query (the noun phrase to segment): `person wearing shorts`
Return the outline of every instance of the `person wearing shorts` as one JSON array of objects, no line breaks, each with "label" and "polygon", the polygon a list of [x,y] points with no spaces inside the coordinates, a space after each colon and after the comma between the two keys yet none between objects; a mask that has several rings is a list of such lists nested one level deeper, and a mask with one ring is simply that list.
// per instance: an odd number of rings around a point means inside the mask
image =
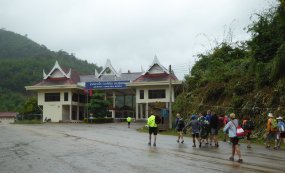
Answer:
[{"label": "person wearing shorts", "polygon": [[199,131],[200,133],[199,127],[199,123],[198,119],[196,115],[192,115],[191,117],[191,121],[188,123],[187,124],[184,128],[183,130],[186,129],[191,126],[192,128],[192,135],[193,143],[192,147],[196,147],[196,139],[199,143],[199,146],[201,146],[201,141],[199,137]]},{"label": "person wearing shorts", "polygon": [[284,145],[285,143],[285,134],[284,130],[285,126],[284,128],[285,124],[284,126],[285,122],[283,121],[283,117],[279,116],[280,117],[276,118],[278,123],[278,127],[277,138],[277,149],[280,149],[280,146],[283,140]]},{"label": "person wearing shorts", "polygon": [[156,144],[156,138],[158,131],[158,127],[156,123],[155,124],[155,120],[156,116],[152,114],[148,119],[147,122],[147,124],[149,128],[149,142],[148,144],[150,147],[151,143],[152,133],[154,136],[154,140],[153,145],[155,148]]},{"label": "person wearing shorts", "polygon": [[226,125],[223,130],[224,132],[228,131],[228,135],[232,144],[232,154],[229,160],[234,161],[234,157],[235,153],[237,154],[239,158],[238,161],[240,163],[244,162],[241,156],[241,152],[238,144],[239,140],[237,136],[236,137],[238,123],[238,119],[235,118],[235,114],[233,113],[230,114],[231,121],[229,121]]},{"label": "person wearing shorts", "polygon": [[210,145],[212,145],[212,141],[214,141],[215,145],[215,147],[219,147],[217,135],[218,135],[219,125],[219,119],[217,115],[215,114],[214,113],[211,117],[210,121],[211,133],[210,141]]}]

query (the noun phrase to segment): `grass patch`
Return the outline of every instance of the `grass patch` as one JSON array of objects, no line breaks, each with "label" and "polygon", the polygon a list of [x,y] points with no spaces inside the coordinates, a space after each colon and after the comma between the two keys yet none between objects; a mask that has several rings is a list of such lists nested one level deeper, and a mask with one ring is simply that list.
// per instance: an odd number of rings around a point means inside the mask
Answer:
[{"label": "grass patch", "polygon": [[13,123],[11,124],[42,124],[44,123],[40,120],[18,120]]}]

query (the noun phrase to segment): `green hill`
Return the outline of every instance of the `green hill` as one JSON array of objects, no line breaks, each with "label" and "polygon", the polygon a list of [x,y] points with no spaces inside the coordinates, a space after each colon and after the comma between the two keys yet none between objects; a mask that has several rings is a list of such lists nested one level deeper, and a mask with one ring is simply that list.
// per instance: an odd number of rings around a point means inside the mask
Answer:
[{"label": "green hill", "polygon": [[185,78],[184,87],[184,92],[178,96],[176,103],[174,105],[174,110],[185,115],[207,111],[209,109],[221,115],[228,114],[232,112],[236,113],[241,118],[245,116],[253,116],[255,120],[260,127],[265,127],[266,116],[268,112],[272,112],[277,116],[285,114],[285,33],[285,1],[280,0],[277,7],[273,7],[256,16],[257,19],[248,27],[248,32],[251,33],[251,39],[246,42],[240,42],[236,43],[228,42],[224,42],[218,45],[209,52],[198,55],[199,59],[191,70],[191,74]]},{"label": "green hill", "polygon": [[24,86],[34,84],[42,79],[42,72],[44,68],[48,72],[52,68],[56,60],[58,60],[59,64],[64,67],[71,68],[77,71],[81,74],[93,74],[95,67],[99,72],[101,68],[95,64],[91,64],[86,61],[80,60],[73,55],[63,51],[54,52],[47,49],[44,45],[40,45],[31,40],[24,36],[17,34],[13,32],[0,29],[0,104],[0,111],[18,111],[22,105],[25,100],[25,96],[26,94]]}]

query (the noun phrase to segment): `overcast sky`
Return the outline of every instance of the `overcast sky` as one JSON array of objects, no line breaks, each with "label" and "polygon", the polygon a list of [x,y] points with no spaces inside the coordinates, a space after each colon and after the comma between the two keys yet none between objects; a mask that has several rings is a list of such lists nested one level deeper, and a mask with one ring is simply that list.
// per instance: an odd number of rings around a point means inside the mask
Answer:
[{"label": "overcast sky", "polygon": [[107,59],[110,59],[115,69],[124,72],[128,70],[135,71],[140,71],[142,65],[145,71],[152,62],[155,55],[166,68],[171,64],[181,80],[183,74],[188,73],[190,65],[195,61],[195,55],[208,50],[215,45],[213,40],[221,40],[227,37],[227,32],[230,27],[233,31],[233,40],[244,40],[250,38],[244,29],[251,23],[250,16],[267,8],[272,5],[275,0],[0,0],[0,27],[23,35],[27,34],[29,38],[40,44],[42,44],[54,51],[63,50],[69,53],[74,53],[77,58],[85,60],[91,63],[95,63],[100,66],[104,66]]}]

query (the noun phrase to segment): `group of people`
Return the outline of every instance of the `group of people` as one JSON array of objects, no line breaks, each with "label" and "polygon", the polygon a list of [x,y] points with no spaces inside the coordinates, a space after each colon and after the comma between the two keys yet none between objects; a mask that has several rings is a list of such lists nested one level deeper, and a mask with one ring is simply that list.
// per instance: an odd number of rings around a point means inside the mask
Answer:
[{"label": "group of people", "polygon": [[285,143],[285,123],[282,117],[280,116],[276,118],[272,113],[269,113],[268,116],[268,118],[266,126],[266,148],[270,148],[270,142],[273,141],[274,141],[274,145],[273,149],[280,149],[281,142],[283,141],[284,145]]},{"label": "group of people", "polygon": [[[232,151],[229,160],[234,161],[235,153],[238,157],[238,162],[242,163],[243,161],[240,150],[239,145],[239,139],[244,138],[247,144],[247,148],[251,148],[251,135],[254,128],[254,123],[250,116],[244,117],[240,124],[234,113],[232,113],[228,116],[218,116],[214,112],[213,115],[209,109],[204,116],[201,112],[197,115],[191,115],[190,120],[187,124],[178,112],[176,118],[176,129],[178,134],[177,143],[184,143],[183,133],[185,133],[190,126],[192,129],[192,133],[193,143],[192,147],[196,147],[197,142],[201,148],[203,142],[204,144],[219,147],[218,137],[218,133],[221,128],[224,133],[224,142],[226,142],[228,136],[232,145]],[[285,143],[285,123],[282,117],[275,118],[272,113],[269,113],[267,122],[266,131],[266,148],[270,148],[270,143],[272,139],[274,142],[274,149],[279,149],[282,141]],[[148,145],[151,145],[152,141],[152,133],[154,137],[153,140],[153,146],[156,146],[156,138],[158,131],[158,125],[160,122],[160,118],[152,113],[147,122],[147,126],[149,129],[149,140]],[[128,128],[130,124],[130,119],[128,119]]]}]

